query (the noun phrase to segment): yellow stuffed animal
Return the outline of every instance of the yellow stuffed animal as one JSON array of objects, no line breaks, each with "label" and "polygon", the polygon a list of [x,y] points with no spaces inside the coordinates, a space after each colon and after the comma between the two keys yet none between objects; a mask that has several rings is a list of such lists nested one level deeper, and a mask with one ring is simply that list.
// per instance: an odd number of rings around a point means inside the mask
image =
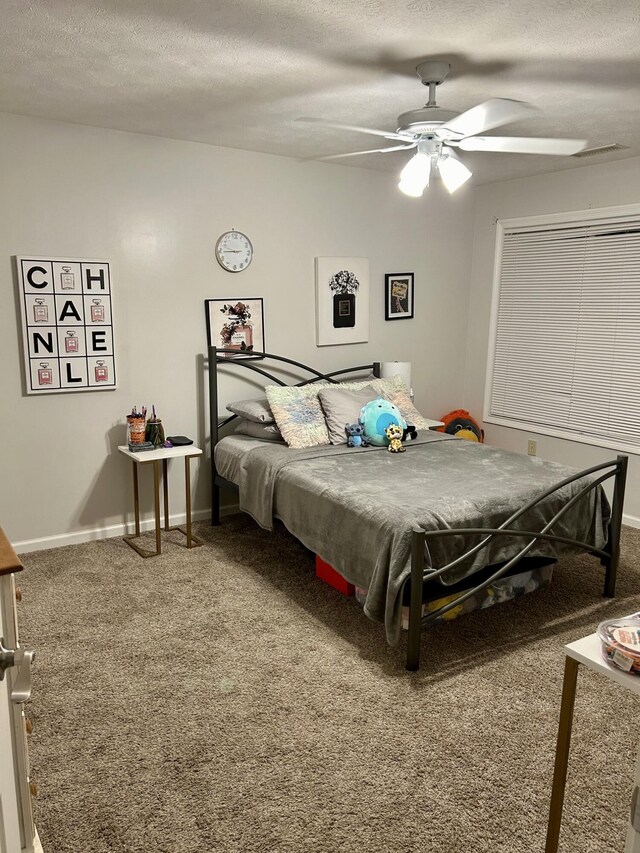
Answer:
[{"label": "yellow stuffed animal", "polygon": [[406,448],[402,444],[403,428],[396,424],[390,424],[385,430],[385,434],[388,440],[389,440],[388,451],[396,453],[399,452],[405,452]]}]

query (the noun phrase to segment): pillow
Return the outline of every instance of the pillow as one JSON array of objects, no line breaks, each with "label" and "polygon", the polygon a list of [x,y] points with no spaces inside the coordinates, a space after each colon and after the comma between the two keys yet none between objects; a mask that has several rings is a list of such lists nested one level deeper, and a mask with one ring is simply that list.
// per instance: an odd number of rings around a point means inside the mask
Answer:
[{"label": "pillow", "polygon": [[357,421],[362,407],[368,402],[377,397],[377,392],[373,385],[369,384],[358,390],[347,387],[338,386],[324,387],[319,391],[319,397],[325,417],[330,441],[334,445],[347,443],[347,436],[344,427]]},{"label": "pillow", "polygon": [[293,448],[301,448],[325,445],[330,443],[328,431],[322,407],[318,395],[321,388],[328,384],[324,382],[298,387],[267,385],[265,389],[270,407],[278,427],[286,443]]},{"label": "pillow", "polygon": [[339,387],[354,390],[359,390],[364,387],[369,386],[373,387],[376,392],[375,396],[380,396],[396,405],[407,423],[415,426],[417,430],[429,430],[429,424],[415,407],[411,400],[407,386],[401,376],[395,375],[384,379],[375,377],[365,382],[356,382],[340,383]]},{"label": "pillow", "polygon": [[231,403],[226,406],[227,410],[235,414],[244,419],[258,423],[268,423],[273,424],[275,419],[265,396],[261,398],[239,401]]},{"label": "pillow", "polygon": [[234,431],[236,434],[245,435],[264,440],[273,441],[284,443],[282,436],[276,424],[271,424],[261,423],[244,419],[241,418]]},{"label": "pillow", "polygon": [[395,388],[385,392],[384,397],[395,405],[400,411],[403,417],[407,423],[415,426],[417,430],[429,430],[429,424],[416,408],[411,400],[407,387],[403,380],[399,377],[393,377],[400,380]]}]

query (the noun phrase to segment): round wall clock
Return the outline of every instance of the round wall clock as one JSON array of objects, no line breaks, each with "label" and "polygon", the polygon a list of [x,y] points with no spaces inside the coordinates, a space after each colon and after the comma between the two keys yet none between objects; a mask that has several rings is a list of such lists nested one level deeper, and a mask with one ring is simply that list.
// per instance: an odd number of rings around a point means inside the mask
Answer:
[{"label": "round wall clock", "polygon": [[242,271],[248,267],[252,260],[253,254],[253,248],[251,242],[247,236],[241,232],[235,230],[231,230],[222,234],[217,241],[215,249],[216,258],[224,270],[231,272],[238,272]]}]

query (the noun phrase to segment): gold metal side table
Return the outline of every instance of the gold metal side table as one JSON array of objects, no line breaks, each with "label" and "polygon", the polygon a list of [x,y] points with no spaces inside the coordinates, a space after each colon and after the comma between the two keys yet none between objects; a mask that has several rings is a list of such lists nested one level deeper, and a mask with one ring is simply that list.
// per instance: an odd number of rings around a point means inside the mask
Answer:
[{"label": "gold metal side table", "polygon": [[[202,545],[202,541],[192,533],[190,459],[202,455],[202,450],[194,445],[176,447],[131,453],[127,446],[119,446],[118,450],[132,460],[135,521],[135,534],[123,536],[125,542],[144,558],[154,557],[161,554],[160,479],[160,463],[162,463],[162,470],[164,509],[164,531],[177,530],[187,537],[186,547],[190,549]],[[152,464],[153,469],[154,491],[155,529],[156,551],[145,549],[133,540],[140,537],[140,520],[138,467]],[[185,465],[186,527],[169,525],[168,467],[168,459],[183,458]]]}]

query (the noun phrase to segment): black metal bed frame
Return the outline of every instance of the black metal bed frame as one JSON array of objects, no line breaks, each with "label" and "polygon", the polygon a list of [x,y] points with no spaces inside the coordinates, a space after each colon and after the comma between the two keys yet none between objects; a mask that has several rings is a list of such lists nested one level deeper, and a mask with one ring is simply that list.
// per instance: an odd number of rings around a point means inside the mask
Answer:
[{"label": "black metal bed frame", "polygon": [[[431,531],[415,529],[412,535],[410,573],[404,581],[400,594],[404,596],[407,583],[409,587],[409,615],[406,669],[417,672],[420,661],[420,640],[422,627],[432,623],[506,574],[527,555],[539,540],[551,541],[573,546],[597,556],[605,569],[604,597],[614,597],[620,550],[620,538],[628,459],[627,455],[618,455],[616,459],[583,470],[549,488],[515,512],[497,528],[461,528]],[[324,373],[292,359],[261,351],[252,353],[253,357],[229,358],[219,353],[238,356],[238,351],[210,346],[208,352],[212,498],[212,525],[220,525],[220,488],[225,487],[238,491],[237,485],[217,474],[214,451],[219,439],[219,430],[237,417],[233,414],[222,421],[218,422],[218,364],[233,364],[255,372],[282,386],[290,384],[255,364],[256,360],[267,358],[310,372],[313,376],[294,384],[299,387],[321,380],[337,383],[336,377],[368,371],[379,377],[379,362]],[[423,616],[423,583],[437,578],[489,545],[495,538],[505,536],[527,540],[518,553],[475,587],[466,591],[447,604]],[[580,541],[550,533],[551,528],[567,511],[592,490],[613,477],[615,483],[607,541],[603,549]],[[585,484],[555,515],[539,532],[515,529],[510,526],[537,504],[565,486],[598,472],[604,472]],[[483,538],[463,554],[438,569],[425,572],[424,563],[425,548],[431,538],[474,534]]]}]

